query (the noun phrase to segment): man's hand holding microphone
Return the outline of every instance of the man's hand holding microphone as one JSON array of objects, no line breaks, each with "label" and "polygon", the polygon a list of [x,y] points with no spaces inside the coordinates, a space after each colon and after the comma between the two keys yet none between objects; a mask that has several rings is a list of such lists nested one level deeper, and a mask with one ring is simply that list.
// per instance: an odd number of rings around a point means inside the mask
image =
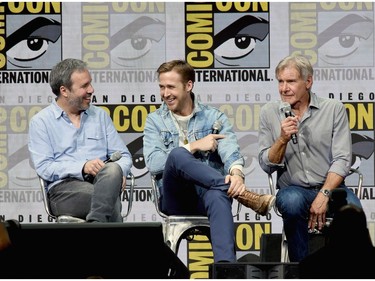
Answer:
[{"label": "man's hand holding microphone", "polygon": [[90,160],[86,162],[83,168],[84,180],[93,183],[93,181],[95,177],[98,173],[104,166],[106,163],[110,162],[114,162],[120,159],[122,156],[121,152],[117,151],[110,156],[110,157],[103,161],[100,159],[96,159]]},{"label": "man's hand holding microphone", "polygon": [[289,103],[285,102],[283,104],[283,111],[286,118],[284,122],[282,124],[282,133],[284,133],[284,135],[288,136],[288,140],[285,142],[288,142],[290,138],[291,139],[294,145],[298,143],[297,135],[298,129],[298,117],[294,115],[291,109],[291,105]]}]

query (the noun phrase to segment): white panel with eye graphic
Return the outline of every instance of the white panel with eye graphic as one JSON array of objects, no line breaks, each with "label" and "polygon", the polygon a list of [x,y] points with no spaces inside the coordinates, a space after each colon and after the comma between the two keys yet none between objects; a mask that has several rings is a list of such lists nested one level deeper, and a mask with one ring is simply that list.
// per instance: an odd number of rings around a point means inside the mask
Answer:
[{"label": "white panel with eye graphic", "polygon": [[[231,17],[228,15],[216,18],[221,20],[215,21],[215,29],[220,30],[214,37],[214,50],[216,63],[216,67],[222,66],[223,67],[255,67],[269,66],[269,37],[268,39],[269,29],[268,14],[260,14],[259,16],[247,15],[241,17],[237,19],[238,15],[236,14]],[[228,25],[223,27],[223,23]],[[267,18],[268,19],[262,18],[262,16]]]},{"label": "white panel with eye graphic", "polygon": [[374,46],[373,33],[374,29],[373,12],[366,13],[362,12],[360,14],[344,12],[328,13],[320,13],[320,17],[325,19],[319,21],[318,50],[320,67],[355,66],[373,66],[373,53],[365,50],[373,50]]},{"label": "white panel with eye graphic", "polygon": [[165,60],[165,35],[166,31],[165,20],[165,14],[152,14],[152,16],[142,16],[129,14],[123,15],[111,15],[111,35],[110,46],[112,63],[111,64],[111,68],[115,69],[124,68],[146,68],[155,69],[160,65],[161,60]]},{"label": "white panel with eye graphic", "polygon": [[55,64],[61,60],[61,35],[62,31],[61,20],[61,15],[48,15],[48,17],[40,16],[37,17],[24,15],[23,20],[25,21],[20,21],[20,17],[12,16],[17,20],[13,21],[11,15],[7,21],[7,32],[9,35],[7,38],[6,50],[8,69],[31,69],[36,70],[51,69]]}]

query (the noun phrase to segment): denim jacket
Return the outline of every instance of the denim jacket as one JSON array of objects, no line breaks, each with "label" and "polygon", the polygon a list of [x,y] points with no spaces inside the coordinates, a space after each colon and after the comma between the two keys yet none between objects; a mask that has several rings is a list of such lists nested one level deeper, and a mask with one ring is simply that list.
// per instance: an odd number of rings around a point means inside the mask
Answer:
[{"label": "denim jacket", "polygon": [[[212,133],[213,124],[217,120],[221,121],[222,127],[219,133],[227,137],[218,140],[218,148],[214,153],[196,152],[194,156],[204,162],[218,170],[224,175],[228,174],[230,167],[235,164],[244,166],[244,159],[240,152],[240,148],[230,122],[226,115],[216,108],[201,103],[194,99],[194,113],[188,124],[188,141],[191,142],[202,138]],[[174,148],[179,146],[179,131],[176,127],[167,105],[163,102],[161,106],[155,111],[148,114],[144,130],[143,145],[143,153],[145,158],[146,166],[152,175],[158,175],[162,174],[169,152]]]}]

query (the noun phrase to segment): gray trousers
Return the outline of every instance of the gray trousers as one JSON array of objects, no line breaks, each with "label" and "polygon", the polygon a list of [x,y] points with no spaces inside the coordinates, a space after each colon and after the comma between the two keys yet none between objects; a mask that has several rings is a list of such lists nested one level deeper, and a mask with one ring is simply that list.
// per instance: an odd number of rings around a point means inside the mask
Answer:
[{"label": "gray trousers", "polygon": [[84,219],[90,222],[122,222],[121,210],[122,208],[120,197],[123,175],[121,167],[116,163],[107,163],[99,172],[92,183],[73,178],[69,178],[51,188],[48,193],[51,210],[54,215],[68,215]]}]

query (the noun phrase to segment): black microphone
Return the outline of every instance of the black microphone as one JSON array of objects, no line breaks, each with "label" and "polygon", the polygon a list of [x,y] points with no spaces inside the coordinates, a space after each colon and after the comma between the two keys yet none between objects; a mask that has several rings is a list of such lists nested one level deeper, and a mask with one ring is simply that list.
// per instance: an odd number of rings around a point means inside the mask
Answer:
[{"label": "black microphone", "polygon": [[[117,161],[122,158],[122,155],[120,151],[115,151],[110,157],[103,161],[105,164],[110,162],[114,162]],[[89,174],[85,174],[84,176],[84,180],[88,182],[93,183],[94,177],[93,175]]]},{"label": "black microphone", "polygon": [[216,120],[213,125],[212,130],[212,134],[218,134],[222,127],[222,123],[218,120]]},{"label": "black microphone", "polygon": [[[291,105],[289,103],[285,102],[283,103],[284,107],[283,108],[286,119],[288,117],[294,116],[291,109]],[[297,144],[298,143],[297,136],[296,134],[292,134],[291,137],[293,144]]]}]

